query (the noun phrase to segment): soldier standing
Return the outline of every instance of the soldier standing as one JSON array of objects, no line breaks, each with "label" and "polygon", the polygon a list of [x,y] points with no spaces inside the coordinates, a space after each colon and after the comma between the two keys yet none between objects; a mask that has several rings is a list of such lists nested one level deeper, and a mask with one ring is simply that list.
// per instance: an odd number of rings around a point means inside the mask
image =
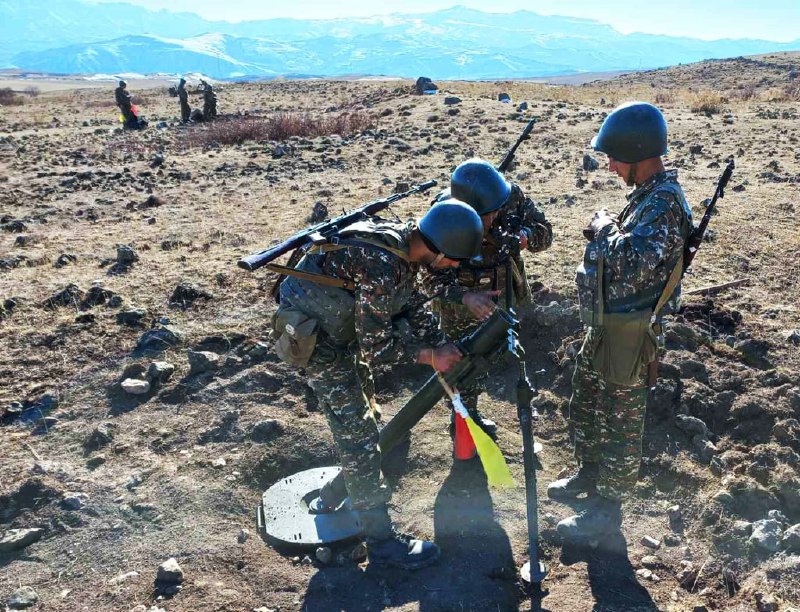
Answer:
[{"label": "soldier standing", "polygon": [[[440,294],[433,307],[440,312],[440,325],[449,338],[458,339],[475,329],[481,320],[486,319],[495,307],[494,296],[500,296],[500,302],[506,309],[510,307],[501,288],[505,287],[506,259],[510,255],[515,304],[523,303],[531,297],[521,251],[539,252],[548,249],[552,242],[552,229],[543,212],[522,190],[516,183],[511,183],[489,162],[475,158],[461,163],[452,174],[450,189],[437,197],[454,197],[472,206],[481,217],[484,230],[480,261],[463,263],[454,275],[451,271],[438,271],[425,275],[424,283],[429,294]],[[472,417],[490,436],[496,437],[496,424],[481,415],[478,409],[478,397],[485,389],[485,377],[468,389],[460,388],[461,397]],[[503,242],[510,239],[516,244],[510,252],[503,249]],[[448,398],[447,403],[451,410],[451,437],[454,433],[452,404]]]},{"label": "soldier standing", "polygon": [[115,101],[123,116],[124,124],[123,122],[124,127],[134,129],[139,127],[139,122],[137,116],[133,110],[131,96],[127,90],[127,82],[119,79],[118,86],[115,90]]},{"label": "soldier standing", "polygon": [[200,80],[201,84],[203,87],[203,98],[204,102],[203,115],[205,121],[206,121],[216,118],[217,114],[216,103],[217,105],[217,97],[213,89],[212,85],[204,80]]},{"label": "soldier standing", "polygon": [[187,123],[190,119],[191,113],[191,109],[188,102],[188,93],[185,86],[186,84],[185,78],[181,78],[178,85],[177,92],[180,104],[181,120],[183,123]]},{"label": "soldier standing", "polygon": [[548,485],[548,495],[555,500],[570,500],[586,492],[593,502],[582,512],[561,521],[556,530],[567,540],[580,541],[618,532],[622,524],[621,504],[631,493],[637,481],[648,386],[644,371],[656,358],[661,315],[677,312],[680,299],[680,285],[684,248],[692,228],[692,214],[677,179],[677,170],[666,171],[661,157],[667,152],[667,126],[660,109],[647,103],[633,102],[621,105],[607,116],[591,146],[607,155],[609,169],[633,189],[621,214],[613,218],[606,209],[596,212],[584,233],[589,241],[576,275],[581,315],[587,333],[577,359],[569,419],[574,430],[575,454],[580,466],[576,474]]},{"label": "soldier standing", "polygon": [[[382,476],[378,429],[371,405],[363,391],[365,370],[378,365],[414,362],[445,372],[461,359],[461,354],[453,344],[446,344],[433,313],[418,305],[424,302],[414,286],[420,266],[435,268],[455,267],[478,253],[482,237],[482,224],[474,210],[462,202],[451,200],[433,206],[418,223],[390,223],[375,217],[345,227],[323,253],[310,248],[296,269],[340,282],[338,287],[290,275],[280,286],[280,306],[274,318],[273,331],[279,335],[275,347],[282,359],[306,367],[306,375],[330,426],[341,460],[345,486],[362,525],[370,563],[407,569],[423,568],[437,559],[440,551],[434,543],[400,536],[393,531],[387,508],[391,493]],[[312,513],[334,512],[342,500],[328,482],[308,507]],[[294,358],[302,348],[305,354],[301,362]],[[307,341],[315,335],[315,346]]]}]

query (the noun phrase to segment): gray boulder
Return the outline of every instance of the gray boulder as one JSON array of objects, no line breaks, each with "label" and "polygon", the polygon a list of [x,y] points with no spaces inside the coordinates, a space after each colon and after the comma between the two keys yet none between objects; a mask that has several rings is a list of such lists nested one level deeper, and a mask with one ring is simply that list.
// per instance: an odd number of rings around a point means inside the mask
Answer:
[{"label": "gray boulder", "polygon": [[23,586],[12,593],[7,602],[8,608],[12,610],[21,610],[29,608],[35,605],[39,599],[38,595],[32,587],[27,586]]},{"label": "gray boulder", "polygon": [[44,533],[44,529],[35,528],[30,529],[12,529],[5,532],[0,536],[0,554],[22,549],[40,540]]},{"label": "gray boulder", "polygon": [[783,535],[780,522],[774,519],[765,519],[753,522],[753,530],[749,540],[750,544],[757,549],[771,554],[779,551],[781,539]]}]

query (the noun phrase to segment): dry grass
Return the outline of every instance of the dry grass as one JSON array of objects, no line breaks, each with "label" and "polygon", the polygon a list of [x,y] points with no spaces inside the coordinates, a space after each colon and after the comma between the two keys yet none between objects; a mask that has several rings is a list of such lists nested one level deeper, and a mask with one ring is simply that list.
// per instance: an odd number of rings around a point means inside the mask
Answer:
[{"label": "dry grass", "polygon": [[25,103],[24,97],[17,94],[10,88],[4,88],[0,90],[0,106],[4,106],[21,105]]},{"label": "dry grass", "polygon": [[214,143],[221,145],[233,145],[251,141],[283,141],[292,137],[300,137],[311,138],[335,134],[346,136],[366,130],[375,126],[375,117],[369,114],[358,112],[323,115],[314,115],[310,113],[278,113],[268,118],[248,117],[234,117],[197,127],[187,134],[185,140],[191,147],[206,147]]},{"label": "dry grass", "polygon": [[705,91],[697,94],[691,102],[690,109],[693,113],[704,114],[709,116],[723,112],[723,105],[729,101],[716,92]]}]

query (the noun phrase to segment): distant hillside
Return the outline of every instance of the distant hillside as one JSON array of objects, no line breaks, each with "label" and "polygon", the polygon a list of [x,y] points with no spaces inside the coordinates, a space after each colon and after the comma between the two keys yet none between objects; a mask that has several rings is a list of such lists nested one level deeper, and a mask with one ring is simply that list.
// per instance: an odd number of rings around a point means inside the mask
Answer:
[{"label": "distant hillside", "polygon": [[0,63],[30,70],[59,73],[168,72],[200,71],[217,78],[295,74],[330,76],[349,74],[414,76],[425,75],[435,79],[500,79],[651,68],[712,58],[737,56],[800,48],[800,42],[786,44],[755,40],[726,40],[710,41],[640,34],[622,35],[606,24],[586,19],[539,15],[525,10],[509,14],[486,13],[460,7],[424,14],[329,20],[304,20],[282,19],[236,23],[206,21],[193,14],[155,12],[124,4],[89,5],[77,0],[0,0]]},{"label": "distant hillside", "polygon": [[607,80],[608,85],[629,88],[636,86],[649,86],[658,90],[684,89],[682,90],[705,89],[746,98],[773,89],[800,89],[800,51],[795,51],[715,60],[710,60],[660,69],[629,73]]}]

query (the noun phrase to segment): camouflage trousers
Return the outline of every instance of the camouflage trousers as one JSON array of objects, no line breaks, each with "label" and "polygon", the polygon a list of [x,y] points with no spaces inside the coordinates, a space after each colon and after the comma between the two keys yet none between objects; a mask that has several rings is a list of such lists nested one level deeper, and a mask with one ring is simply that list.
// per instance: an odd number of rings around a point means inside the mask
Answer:
[{"label": "camouflage trousers", "polygon": [[642,449],[642,439],[648,390],[644,377],[640,385],[631,387],[618,385],[605,381],[592,365],[591,356],[581,351],[578,356],[572,382],[573,392],[569,407],[569,420],[574,431],[575,457],[582,463],[597,463],[599,467],[597,490],[601,496],[613,499],[625,499],[632,491],[637,481]]},{"label": "camouflage trousers", "polygon": [[346,487],[354,509],[365,510],[379,506],[389,501],[392,493],[384,480],[381,468],[381,451],[378,443],[379,433],[373,410],[364,390],[370,383],[362,382],[361,373],[369,373],[369,368],[354,355],[346,351],[340,351],[333,356],[325,355],[324,359],[316,353],[307,367],[308,383],[314,391],[331,430],[340,458]]}]

